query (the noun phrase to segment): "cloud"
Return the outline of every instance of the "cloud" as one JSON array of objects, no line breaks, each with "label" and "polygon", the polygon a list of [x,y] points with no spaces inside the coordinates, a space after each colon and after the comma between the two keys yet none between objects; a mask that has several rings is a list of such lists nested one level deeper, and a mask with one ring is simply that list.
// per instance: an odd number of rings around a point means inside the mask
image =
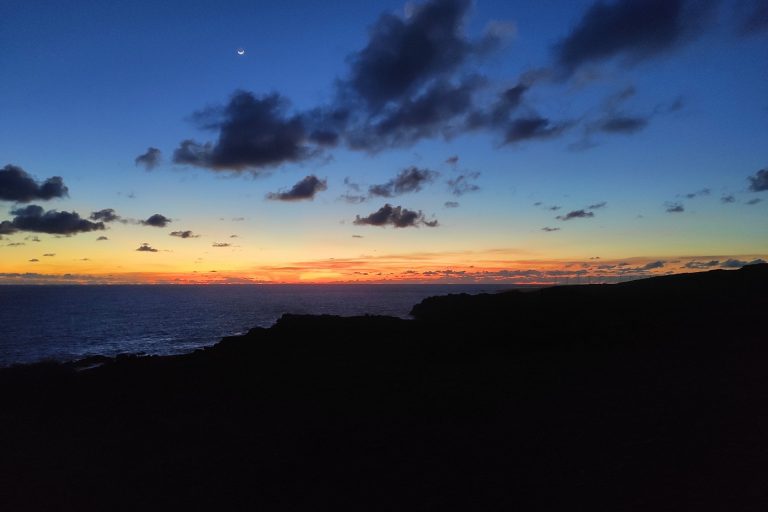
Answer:
[{"label": "cloud", "polygon": [[760,198],[753,198],[746,202],[745,204],[750,205],[754,205],[759,203],[763,200]]},{"label": "cloud", "polygon": [[148,244],[146,243],[142,243],[136,250],[136,251],[143,252],[158,252],[158,250],[152,247]]},{"label": "cloud", "polygon": [[396,196],[407,193],[417,192],[421,190],[423,185],[434,181],[439,174],[435,171],[427,169],[420,169],[414,166],[404,169],[385,184],[375,185],[371,186],[368,191],[369,196],[390,197]]},{"label": "cloud", "polygon": [[290,190],[276,193],[268,193],[265,198],[272,200],[286,201],[313,200],[315,195],[319,192],[327,189],[327,181],[320,179],[313,175],[308,175],[293,186]]},{"label": "cloud", "polygon": [[702,262],[693,260],[688,262],[684,266],[685,268],[694,269],[704,269],[714,267],[720,264],[720,260],[711,260],[706,262]]},{"label": "cloud", "polygon": [[55,255],[55,253],[46,253],[42,255],[45,257],[54,257]]},{"label": "cloud", "polygon": [[358,204],[366,201],[367,197],[362,195],[357,195],[346,193],[338,197],[342,200],[350,204]]},{"label": "cloud", "polygon": [[685,211],[684,206],[680,203],[675,202],[673,203],[666,203],[666,212],[671,213],[680,213]]},{"label": "cloud", "polygon": [[649,118],[637,116],[617,115],[613,115],[601,120],[596,126],[599,131],[616,134],[631,134],[639,131],[648,126]]},{"label": "cloud", "polygon": [[186,230],[184,231],[174,231],[169,234],[171,236],[178,237],[183,239],[192,238],[197,238],[200,236],[195,234],[190,230]]},{"label": "cloud", "polygon": [[503,127],[508,124],[511,115],[522,103],[524,93],[530,88],[531,84],[527,83],[519,83],[516,85],[506,89],[499,94],[494,102],[486,109],[477,109],[470,113],[466,120],[467,127],[471,129],[489,127]]},{"label": "cloud", "polygon": [[5,221],[0,221],[0,235],[13,234],[19,230],[15,227],[11,221],[3,220]]},{"label": "cloud", "polygon": [[748,262],[736,259],[729,259],[725,261],[721,264],[721,267],[726,268],[740,268],[744,266],[758,264],[762,264],[767,262],[760,258]]},{"label": "cloud", "polygon": [[36,242],[41,242],[41,241],[38,236],[29,236],[25,237],[26,242],[27,241]]},{"label": "cloud", "polygon": [[618,0],[609,4],[602,1],[595,2],[569,34],[554,46],[555,59],[562,72],[569,75],[583,65],[616,57],[625,57],[634,62],[668,52],[698,33],[704,18],[714,2],[706,0]]},{"label": "cloud", "polygon": [[23,231],[67,235],[105,229],[104,222],[92,222],[82,218],[75,212],[51,210],[46,212],[43,208],[37,205],[30,205],[12,210],[11,214],[15,216],[12,221],[3,221],[0,225],[0,234],[9,234],[16,231]]},{"label": "cloud", "polygon": [[152,214],[148,219],[140,221],[140,224],[148,226],[157,227],[161,228],[166,227],[168,223],[172,222],[170,219],[160,214]]},{"label": "cloud", "polygon": [[688,199],[692,199],[698,197],[704,196],[708,196],[711,194],[711,190],[708,188],[704,188],[698,191],[685,194],[683,196]]},{"label": "cloud", "polygon": [[447,201],[444,203],[444,207],[447,208],[457,208],[461,205],[457,202],[455,201]]},{"label": "cloud", "polygon": [[9,164],[0,169],[0,200],[24,203],[36,200],[49,200],[55,198],[61,198],[68,195],[68,188],[65,186],[62,178],[58,176],[51,177],[41,183],[36,182],[33,178],[20,167]]},{"label": "cloud", "polygon": [[89,218],[95,221],[101,221],[106,223],[115,221],[121,218],[116,214],[114,209],[108,208],[110,209],[104,209],[97,211],[92,212]]},{"label": "cloud", "polygon": [[658,260],[660,261],[651,262],[647,263],[647,264],[637,268],[634,270],[643,271],[647,271],[655,269],[664,267],[666,262],[664,261]]},{"label": "cloud", "polygon": [[726,204],[729,203],[735,203],[736,200],[735,197],[731,194],[727,195],[723,195],[720,199],[721,202]]},{"label": "cloud", "polygon": [[277,93],[256,97],[253,93],[239,90],[232,95],[228,104],[219,108],[211,108],[194,113],[193,118],[201,127],[219,133],[216,142],[199,143],[190,139],[182,141],[173,154],[174,163],[185,164],[217,170],[241,171],[246,169],[257,171],[277,166],[287,162],[299,162],[307,159],[318,153],[310,144],[305,122],[301,115],[286,115],[288,101]]},{"label": "cloud", "polygon": [[755,176],[749,176],[748,179],[750,182],[749,190],[753,192],[760,192],[768,190],[768,168],[762,169],[756,172]]},{"label": "cloud", "polygon": [[27,260],[30,262],[39,262],[39,259],[35,258]]},{"label": "cloud", "polygon": [[229,243],[215,242],[212,245],[212,247],[221,248],[229,247],[233,246]]},{"label": "cloud", "polygon": [[157,148],[149,147],[146,152],[140,155],[135,158],[135,165],[139,166],[139,165],[143,166],[147,170],[151,170],[158,166],[161,160],[161,151]]},{"label": "cloud", "polygon": [[455,165],[457,164],[459,160],[459,156],[455,155],[451,156],[452,157],[447,158],[445,162],[450,165]]},{"label": "cloud", "polygon": [[109,240],[108,237],[104,236],[100,236],[95,240],[98,241],[105,241]]},{"label": "cloud", "polygon": [[578,209],[580,210],[575,210],[570,212],[563,216],[557,216],[556,218],[562,221],[572,220],[578,218],[589,218],[594,217],[594,213],[590,211],[587,211],[583,209]]},{"label": "cloud", "polygon": [[513,144],[527,140],[538,139],[546,139],[553,138],[560,135],[571,126],[571,123],[565,122],[558,124],[554,124],[548,119],[536,116],[530,117],[520,118],[513,121],[506,127],[504,142],[507,144]]},{"label": "cloud", "polygon": [[359,184],[352,181],[350,177],[345,177],[343,181],[344,185],[348,186],[350,190],[357,192],[359,192],[361,188]]},{"label": "cloud", "polygon": [[561,228],[553,227],[545,227],[541,228],[542,231],[549,232],[559,231],[560,229]]},{"label": "cloud", "polygon": [[480,187],[472,181],[479,178],[480,172],[475,171],[460,175],[447,181],[450,193],[456,196],[461,196],[467,193],[480,190]]},{"label": "cloud", "polygon": [[737,15],[739,18],[739,32],[743,35],[749,35],[768,30],[768,3],[764,0],[743,0],[735,5],[737,9]]},{"label": "cloud", "polygon": [[484,84],[484,80],[473,76],[456,85],[443,81],[432,85],[423,92],[412,98],[404,98],[397,104],[390,106],[375,116],[369,117],[361,124],[349,130],[347,134],[348,143],[354,149],[362,149],[370,151],[377,151],[384,148],[409,146],[422,139],[442,134],[446,139],[458,132],[458,128],[450,125],[451,120],[463,115],[472,108],[472,94]]},{"label": "cloud", "polygon": [[365,225],[382,226],[391,225],[397,228],[416,227],[423,225],[430,227],[435,227],[439,224],[436,220],[432,221],[427,221],[421,211],[417,211],[409,210],[400,206],[394,207],[387,203],[377,211],[365,217],[356,216],[353,224],[360,225]]},{"label": "cloud", "polygon": [[598,203],[590,205],[587,209],[592,210],[602,209],[603,208],[607,206],[607,202],[603,201]]},{"label": "cloud", "polygon": [[342,88],[348,90],[363,102],[370,112],[380,112],[388,103],[409,97],[421,87],[437,77],[449,76],[461,67],[470,55],[476,51],[474,45],[462,35],[463,22],[470,5],[470,0],[431,0],[414,8],[413,15],[405,19],[389,13],[382,14],[371,28],[369,40],[364,49],[349,56],[351,70],[349,78],[342,84]]}]

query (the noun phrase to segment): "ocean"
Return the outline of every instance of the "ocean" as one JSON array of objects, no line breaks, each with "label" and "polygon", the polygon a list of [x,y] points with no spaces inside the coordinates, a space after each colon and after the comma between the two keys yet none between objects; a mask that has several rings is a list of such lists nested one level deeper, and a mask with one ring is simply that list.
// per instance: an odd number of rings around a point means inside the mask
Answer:
[{"label": "ocean", "polygon": [[95,355],[113,356],[122,353],[157,354],[179,354],[214,344],[224,336],[243,333],[254,326],[270,327],[283,313],[353,315],[373,314],[407,317],[412,306],[428,296],[456,293],[496,292],[514,287],[509,285],[360,284],[356,285],[137,285],[95,286],[71,285],[29,286],[0,285],[0,366],[45,360],[68,361]]}]

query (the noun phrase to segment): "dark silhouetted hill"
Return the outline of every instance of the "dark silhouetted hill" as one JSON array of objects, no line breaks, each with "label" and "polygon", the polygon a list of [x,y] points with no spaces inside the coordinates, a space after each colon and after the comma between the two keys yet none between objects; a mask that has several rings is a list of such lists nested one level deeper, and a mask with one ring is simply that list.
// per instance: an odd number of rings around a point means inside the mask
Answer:
[{"label": "dark silhouetted hill", "polygon": [[414,319],[285,315],[271,329],[257,329],[185,356],[97,358],[70,364],[49,363],[0,370],[0,509],[5,510],[604,510],[766,510],[768,494],[766,333],[763,320],[768,304],[768,265],[753,265],[738,270],[667,276],[613,285],[568,286],[479,296],[457,295],[427,299],[413,308]]}]

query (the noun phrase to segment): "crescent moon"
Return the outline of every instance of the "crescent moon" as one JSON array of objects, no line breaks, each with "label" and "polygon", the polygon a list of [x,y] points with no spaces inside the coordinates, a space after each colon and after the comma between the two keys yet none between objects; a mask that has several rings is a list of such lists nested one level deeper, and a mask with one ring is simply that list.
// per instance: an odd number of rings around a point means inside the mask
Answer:
[{"label": "crescent moon", "polygon": [[238,48],[236,52],[237,52],[238,55],[243,55],[245,54],[245,50],[242,48]]}]

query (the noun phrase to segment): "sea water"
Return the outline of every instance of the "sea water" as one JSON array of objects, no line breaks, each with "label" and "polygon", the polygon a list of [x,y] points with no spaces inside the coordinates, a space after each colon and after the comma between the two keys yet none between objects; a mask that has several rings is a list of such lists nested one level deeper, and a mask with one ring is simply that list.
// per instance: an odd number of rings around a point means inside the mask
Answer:
[{"label": "sea water", "polygon": [[507,285],[354,284],[356,285],[127,285],[94,286],[72,285],[30,286],[0,285],[0,366],[44,360],[67,361],[94,355],[113,356],[122,353],[179,354],[216,343],[221,337],[243,333],[254,326],[269,327],[284,313],[351,315],[373,314],[407,317],[412,306],[429,296],[462,293],[496,292],[511,287]]}]

